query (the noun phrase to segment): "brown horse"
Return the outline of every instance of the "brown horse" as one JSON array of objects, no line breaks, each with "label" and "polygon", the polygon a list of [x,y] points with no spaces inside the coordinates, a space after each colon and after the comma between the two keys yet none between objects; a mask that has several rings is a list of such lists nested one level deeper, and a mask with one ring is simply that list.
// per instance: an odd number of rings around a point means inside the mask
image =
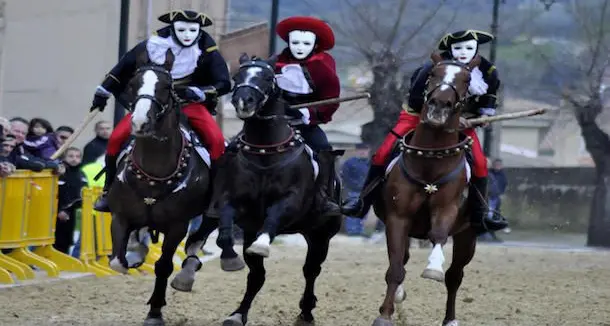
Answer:
[{"label": "brown horse", "polygon": [[[404,137],[401,142],[401,155],[394,159],[388,168],[389,174],[374,208],[376,213],[386,224],[387,247],[390,265],[386,273],[387,292],[380,310],[380,316],[374,321],[373,326],[387,326],[394,325],[391,320],[395,303],[405,300],[405,292],[402,285],[405,275],[404,265],[408,262],[410,237],[431,240],[433,248],[422,277],[445,283],[448,293],[444,326],[457,325],[455,318],[455,305],[457,291],[462,281],[464,268],[471,260],[475,252],[476,234],[469,226],[464,195],[468,185],[469,169],[465,154],[473,141],[460,133],[460,113],[467,95],[471,68],[476,66],[480,59],[476,58],[468,65],[453,61],[443,61],[440,55],[435,53],[431,55],[434,65],[428,80],[424,106],[420,115],[421,121],[415,130]],[[453,259],[446,276],[443,270],[444,255],[442,250],[449,236],[453,236]]]},{"label": "brown horse", "polygon": [[[133,98],[132,132],[135,138],[132,148],[119,165],[117,178],[109,192],[109,204],[113,214],[111,226],[113,253],[110,268],[126,274],[128,268],[135,268],[139,262],[130,261],[127,256],[128,239],[132,231],[147,229],[164,234],[161,256],[155,264],[155,286],[149,302],[150,308],[144,326],[164,325],[161,309],[166,305],[166,290],[169,277],[173,270],[173,256],[180,242],[185,238],[190,220],[206,211],[211,194],[209,166],[199,154],[197,147],[182,130],[186,125],[181,123],[181,100],[175,92],[171,72],[174,60],[173,51],[167,50],[165,64],[158,65],[151,62],[145,50],[136,57],[136,70],[127,87],[127,94]],[[179,290],[190,291],[195,273],[203,265],[197,255],[209,233],[218,226],[218,220],[204,216],[199,230],[188,237],[186,244],[187,257],[183,263],[183,268],[170,285]],[[233,248],[232,238],[227,240],[222,252],[232,254],[233,259],[239,259]]]}]

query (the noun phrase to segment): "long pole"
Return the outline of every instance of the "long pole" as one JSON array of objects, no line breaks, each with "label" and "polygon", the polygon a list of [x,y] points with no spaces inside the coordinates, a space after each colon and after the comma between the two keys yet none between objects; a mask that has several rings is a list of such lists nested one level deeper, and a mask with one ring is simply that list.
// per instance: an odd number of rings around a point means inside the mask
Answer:
[{"label": "long pole", "polygon": [[[120,19],[120,26],[119,43],[118,56],[120,60],[127,51],[128,38],[129,26],[129,14],[130,0],[121,0]],[[114,120],[115,127],[124,116],[124,110],[125,110],[121,104],[116,101],[115,100]]]},{"label": "long pole", "polygon": [[[494,0],[492,16],[491,33],[495,36],[491,43],[490,50],[489,58],[492,63],[496,60],[497,39],[498,31],[498,22],[499,14],[500,0]],[[494,133],[493,132],[492,125],[484,129],[484,141],[483,148],[485,155],[489,157],[493,154],[492,150]]]},{"label": "long pole", "polygon": [[272,4],[270,22],[269,48],[269,56],[271,56],[275,53],[276,41],[276,26],[278,21],[279,9],[279,0],[272,0]]}]

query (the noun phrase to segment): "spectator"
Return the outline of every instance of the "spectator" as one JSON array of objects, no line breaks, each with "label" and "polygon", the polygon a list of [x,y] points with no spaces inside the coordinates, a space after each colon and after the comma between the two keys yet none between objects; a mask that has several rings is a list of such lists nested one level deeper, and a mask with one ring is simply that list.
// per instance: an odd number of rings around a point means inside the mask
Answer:
[{"label": "spectator", "polygon": [[[362,189],[369,164],[369,148],[359,144],[358,149],[354,156],[345,161],[341,169],[341,173],[344,189],[346,189],[349,199],[355,196],[357,197]],[[362,219],[346,216],[345,223],[346,234],[358,236],[363,235],[364,229],[364,222]]]},{"label": "spectator", "polygon": [[[489,188],[488,193],[489,209],[490,209],[489,213],[490,219],[495,214],[500,213],[501,203],[501,197],[505,192],[508,182],[505,174],[503,170],[502,159],[495,159],[492,164],[489,174]],[[510,233],[511,229],[508,227],[502,231],[506,233]]]},{"label": "spectator", "polygon": [[29,121],[21,117],[15,117],[10,120],[11,126],[11,133],[15,136],[17,144],[17,145],[21,145],[25,140],[26,135],[29,127]]},{"label": "spectator", "polygon": [[[6,135],[5,130],[5,124],[0,121],[0,140],[2,143],[2,148],[0,154],[0,177],[5,177],[13,173],[16,169],[15,165],[10,161],[10,154],[13,150],[15,146],[15,141],[14,136],[10,135],[11,134]],[[4,119],[8,124],[8,120],[1,118],[0,119]]]},{"label": "spectator", "polygon": [[55,133],[57,141],[60,147],[61,146],[62,146],[70,136],[74,133],[74,129],[68,126],[61,126],[56,129]]},{"label": "spectator", "polygon": [[25,169],[37,172],[41,171],[44,169],[53,169],[55,173],[62,174],[65,170],[64,166],[60,162],[42,159],[38,158],[26,151],[23,145],[29,126],[29,121],[21,117],[15,117],[10,120],[11,126],[11,132],[15,137],[16,144],[14,149],[7,159],[15,165],[19,169]]},{"label": "spectator", "polygon": [[51,156],[56,152],[59,147],[59,144],[51,124],[47,120],[40,118],[33,118],[30,122],[26,138],[23,144],[26,151],[39,158],[46,160],[50,160]]},{"label": "spectator", "polygon": [[92,140],[84,147],[83,158],[83,164],[85,165],[94,162],[101,156],[105,155],[106,148],[108,143],[108,140],[112,131],[112,127],[109,121],[100,121],[96,123],[95,128],[96,137]]},{"label": "spectator", "polygon": [[[81,170],[85,176],[87,183],[89,187],[103,187],[105,180],[105,174],[101,175],[101,176],[98,180],[94,180],[95,176],[103,169],[105,164],[104,153],[101,154],[96,161],[86,164],[83,162]],[[80,258],[81,239],[80,234],[76,242],[72,251],[71,255],[76,258]]]},{"label": "spectator", "polygon": [[61,176],[59,180],[58,201],[58,212],[55,234],[55,239],[54,248],[68,255],[70,246],[73,244],[74,231],[76,218],[76,210],[82,207],[81,189],[87,185],[87,178],[81,170],[82,153],[79,148],[69,147],[64,154],[63,162],[66,167],[66,173]]}]

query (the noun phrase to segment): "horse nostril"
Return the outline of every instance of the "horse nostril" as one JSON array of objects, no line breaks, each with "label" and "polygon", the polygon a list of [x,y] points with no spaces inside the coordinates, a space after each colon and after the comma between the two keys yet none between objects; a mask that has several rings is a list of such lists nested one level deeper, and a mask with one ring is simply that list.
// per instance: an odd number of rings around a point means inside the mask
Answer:
[{"label": "horse nostril", "polygon": [[252,97],[248,97],[246,100],[246,102],[250,104],[254,102],[254,98]]}]

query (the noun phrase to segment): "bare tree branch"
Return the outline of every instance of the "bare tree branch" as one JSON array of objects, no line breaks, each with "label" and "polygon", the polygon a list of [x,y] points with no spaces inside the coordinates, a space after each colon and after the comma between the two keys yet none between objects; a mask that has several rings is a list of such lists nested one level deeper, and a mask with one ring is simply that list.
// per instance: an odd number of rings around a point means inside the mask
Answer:
[{"label": "bare tree branch", "polygon": [[398,14],[395,20],[392,28],[389,34],[386,42],[387,46],[387,48],[391,48],[393,45],[395,41],[398,34],[398,31],[401,24],[406,7],[408,1],[406,0],[401,0],[398,10]]}]

